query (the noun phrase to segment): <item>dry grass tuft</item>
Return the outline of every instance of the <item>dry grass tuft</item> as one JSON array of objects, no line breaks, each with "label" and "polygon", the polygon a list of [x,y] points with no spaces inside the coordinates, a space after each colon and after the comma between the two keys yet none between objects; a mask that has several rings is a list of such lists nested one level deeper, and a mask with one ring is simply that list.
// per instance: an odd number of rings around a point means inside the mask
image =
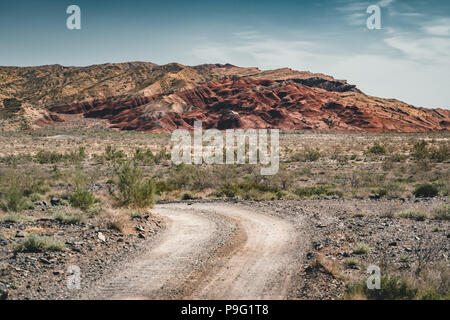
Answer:
[{"label": "dry grass tuft", "polygon": [[123,209],[119,209],[108,207],[104,209],[100,213],[97,218],[99,224],[106,227],[110,229],[116,230],[124,234],[129,234],[133,233],[133,229],[129,210]]},{"label": "dry grass tuft", "polygon": [[321,266],[331,275],[335,278],[337,278],[338,277],[340,273],[338,263],[329,258],[327,258],[324,254],[320,253],[317,253],[316,263]]}]

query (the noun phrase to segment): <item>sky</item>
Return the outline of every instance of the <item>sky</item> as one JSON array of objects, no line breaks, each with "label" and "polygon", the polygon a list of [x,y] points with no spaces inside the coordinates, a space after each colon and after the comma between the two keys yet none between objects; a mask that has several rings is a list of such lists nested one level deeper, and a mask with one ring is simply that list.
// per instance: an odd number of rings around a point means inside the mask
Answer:
[{"label": "sky", "polygon": [[[32,66],[54,64],[69,66],[83,66],[110,62],[147,61],[162,64],[177,62],[187,65],[210,63],[227,63],[247,67],[258,67],[263,70],[286,67],[331,75],[338,79],[346,79],[368,94],[385,98],[395,98],[417,106],[450,108],[450,0],[317,0],[313,1],[291,0],[238,0],[226,1],[204,0],[123,1],[119,0],[20,0],[10,1],[0,0],[0,66]],[[70,30],[66,27],[67,9],[71,5],[78,5],[81,10],[81,30]],[[381,29],[368,30],[366,21],[372,14],[366,12],[369,5],[377,5],[381,10]]]}]

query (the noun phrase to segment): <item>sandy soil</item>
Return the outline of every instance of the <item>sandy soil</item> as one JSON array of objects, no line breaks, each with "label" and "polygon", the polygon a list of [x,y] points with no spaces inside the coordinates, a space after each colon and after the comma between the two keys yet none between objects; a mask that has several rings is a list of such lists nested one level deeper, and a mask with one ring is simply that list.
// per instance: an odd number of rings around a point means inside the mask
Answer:
[{"label": "sandy soil", "polygon": [[167,204],[158,206],[153,212],[167,220],[167,228],[146,253],[127,263],[115,273],[99,281],[83,298],[106,299],[150,299],[173,298],[208,299],[286,299],[292,288],[291,276],[297,268],[298,246],[294,227],[285,220],[249,209],[243,209],[222,203],[215,204]]}]

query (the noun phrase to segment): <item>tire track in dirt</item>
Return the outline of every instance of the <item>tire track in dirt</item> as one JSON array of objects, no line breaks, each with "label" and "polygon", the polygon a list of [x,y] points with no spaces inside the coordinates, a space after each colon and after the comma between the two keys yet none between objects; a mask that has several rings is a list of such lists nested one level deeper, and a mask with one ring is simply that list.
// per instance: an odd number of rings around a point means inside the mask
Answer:
[{"label": "tire track in dirt", "polygon": [[228,261],[221,269],[209,279],[205,280],[203,288],[194,293],[190,298],[199,299],[253,300],[258,299],[286,299],[292,286],[290,281],[296,270],[297,263],[294,252],[297,248],[296,243],[296,232],[291,224],[278,218],[264,214],[257,213],[251,210],[230,206],[221,206],[214,205],[199,205],[195,207],[212,211],[235,220],[242,226],[247,235],[245,243],[235,251]]},{"label": "tire track in dirt", "polygon": [[292,286],[290,280],[298,264],[295,257],[297,235],[294,228],[290,223],[279,218],[230,205],[222,203],[210,204],[174,204],[157,206],[153,212],[167,220],[167,228],[146,252],[101,281],[87,296],[94,299],[263,299],[286,299]]},{"label": "tire track in dirt", "polygon": [[154,212],[167,220],[166,230],[147,252],[128,263],[122,268],[102,281],[88,296],[94,299],[144,299],[155,298],[154,293],[160,291],[169,280],[175,278],[181,278],[197,266],[209,250],[210,240],[215,238],[214,233],[218,230],[217,225],[214,221],[198,214],[175,208],[168,209],[159,206]]}]

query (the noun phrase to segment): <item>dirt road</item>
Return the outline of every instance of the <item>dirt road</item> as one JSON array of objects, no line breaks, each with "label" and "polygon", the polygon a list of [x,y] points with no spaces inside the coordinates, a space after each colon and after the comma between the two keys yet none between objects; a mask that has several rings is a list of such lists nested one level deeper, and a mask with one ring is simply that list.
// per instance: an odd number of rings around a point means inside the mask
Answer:
[{"label": "dirt road", "polygon": [[129,262],[100,282],[84,297],[98,299],[159,299],[163,298],[194,299],[286,299],[294,285],[291,280],[293,274],[297,269],[299,257],[298,237],[294,227],[287,221],[249,209],[243,209],[236,206],[223,204],[172,204],[158,205],[153,212],[167,220],[167,228],[144,254]]}]

